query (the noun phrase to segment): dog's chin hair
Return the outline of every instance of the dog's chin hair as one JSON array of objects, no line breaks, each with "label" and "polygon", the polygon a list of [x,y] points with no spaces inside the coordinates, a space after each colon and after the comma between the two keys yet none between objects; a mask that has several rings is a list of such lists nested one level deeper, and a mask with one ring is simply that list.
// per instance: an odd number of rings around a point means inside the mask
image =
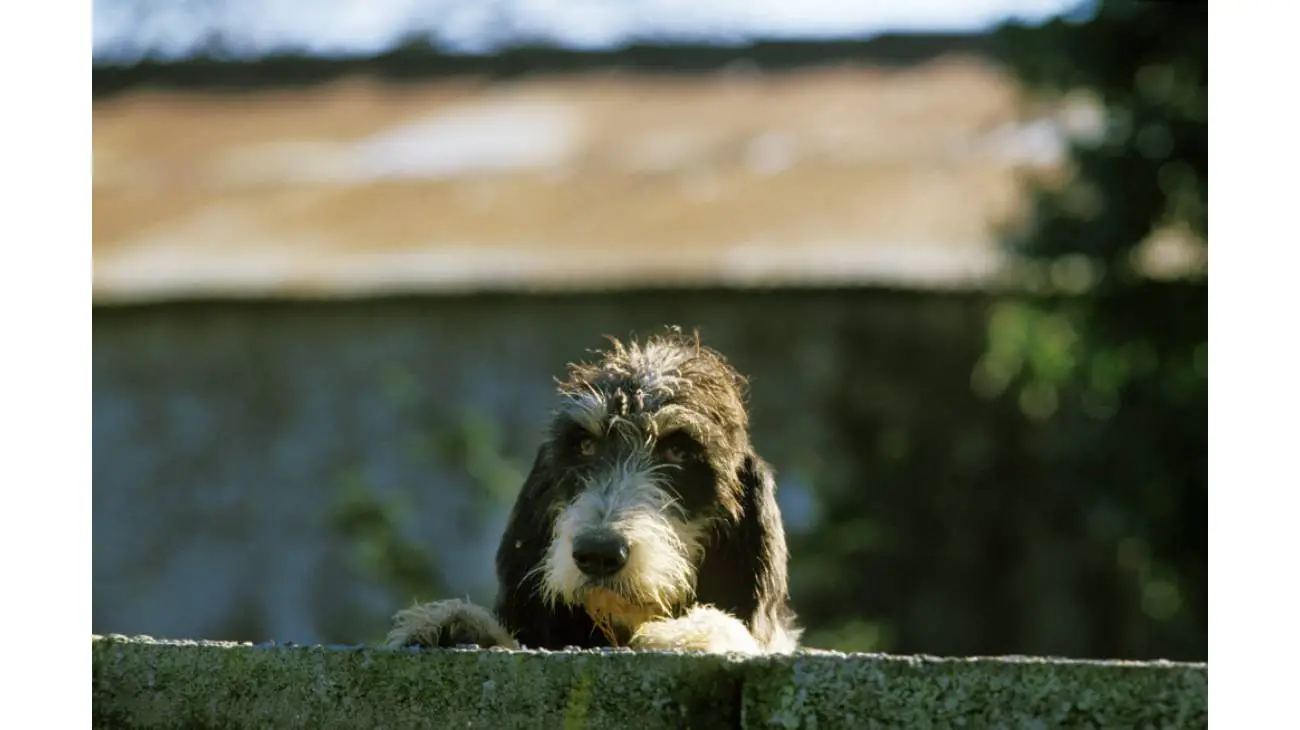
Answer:
[{"label": "dog's chin hair", "polygon": [[[693,599],[697,565],[702,553],[702,540],[706,527],[682,521],[672,503],[660,505],[640,504],[621,510],[597,524],[590,518],[606,499],[600,491],[586,491],[562,511],[556,520],[554,535],[545,559],[534,570],[540,574],[540,597],[552,608],[561,603],[601,614],[592,618],[632,628],[651,617],[667,617]],[[628,563],[616,577],[592,584],[579,570],[572,558],[573,541],[580,531],[597,525],[614,530],[627,539],[631,547]],[[662,493],[657,485],[648,485],[636,491]]]}]

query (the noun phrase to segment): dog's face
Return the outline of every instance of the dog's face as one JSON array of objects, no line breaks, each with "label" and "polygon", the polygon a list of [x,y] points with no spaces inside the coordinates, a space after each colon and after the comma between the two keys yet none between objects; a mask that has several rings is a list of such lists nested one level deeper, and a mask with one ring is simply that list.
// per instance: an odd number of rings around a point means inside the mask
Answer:
[{"label": "dog's face", "polygon": [[743,494],[735,473],[749,446],[742,378],[716,352],[700,346],[697,340],[674,335],[629,345],[618,343],[598,363],[574,366],[560,388],[561,400],[544,453],[552,479],[548,503],[555,524],[547,551],[537,567],[543,599],[583,607],[602,629],[633,628],[651,618],[672,615],[685,606],[694,596],[696,572],[709,536],[718,519],[737,515]]}]

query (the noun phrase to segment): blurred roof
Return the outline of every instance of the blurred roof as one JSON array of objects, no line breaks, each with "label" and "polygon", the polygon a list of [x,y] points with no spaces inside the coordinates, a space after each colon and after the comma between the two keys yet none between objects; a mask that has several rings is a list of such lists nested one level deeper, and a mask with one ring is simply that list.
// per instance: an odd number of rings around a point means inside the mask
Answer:
[{"label": "blurred roof", "polygon": [[1058,163],[1070,121],[1060,114],[1027,119],[1014,82],[985,60],[951,56],[905,69],[822,68],[772,75],[736,71],[692,76],[590,75],[493,82],[466,79],[395,85],[354,78],[305,89],[230,93],[128,92],[94,104],[94,296],[100,302],[199,296],[328,296],[404,292],[668,285],[880,284],[925,287],[968,286],[989,281],[1001,265],[993,226],[1018,210],[1017,168]]}]

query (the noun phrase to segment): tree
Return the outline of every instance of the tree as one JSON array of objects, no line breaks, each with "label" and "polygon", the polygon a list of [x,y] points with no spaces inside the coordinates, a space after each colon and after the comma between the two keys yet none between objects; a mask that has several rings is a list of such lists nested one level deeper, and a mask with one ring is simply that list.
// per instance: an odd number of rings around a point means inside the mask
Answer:
[{"label": "tree", "polygon": [[[941,352],[914,334],[922,317],[882,341],[880,330],[846,326],[841,343],[842,372],[854,372],[853,381],[831,387],[836,447],[850,459],[819,491],[825,520],[813,534],[795,537],[797,605],[815,640],[844,647],[947,654],[1013,653],[1204,660],[1206,656],[1207,319],[1206,236],[1206,6],[1104,0],[1087,17],[1058,20],[1039,27],[1004,27],[992,39],[996,52],[1047,110],[1066,100],[1091,99],[1104,122],[1097,133],[1072,140],[1064,171],[1028,177],[1028,213],[1004,229],[1019,277],[1012,289],[961,307],[936,301],[927,323],[950,321],[947,349]],[[984,341],[975,345],[962,328],[983,323]]]},{"label": "tree", "polygon": [[1058,20],[1038,29],[1007,27],[998,36],[1005,61],[1029,89],[1049,98],[1086,93],[1102,105],[1105,123],[1099,134],[1073,142],[1068,179],[1034,188],[1029,218],[1007,234],[1009,248],[1044,285],[1034,297],[1014,297],[994,309],[989,324],[989,349],[977,368],[977,379],[992,393],[1013,395],[1031,417],[1052,417],[1052,427],[1041,434],[1043,454],[1093,496],[1087,501],[1112,519],[1094,519],[1089,535],[1101,552],[1114,555],[1115,575],[1099,564],[1092,581],[1100,599],[1113,602],[1098,620],[1100,646],[1110,652],[1204,657],[1206,609],[1207,369],[1207,12],[1205,3],[1188,4],[1103,0],[1086,23]]}]

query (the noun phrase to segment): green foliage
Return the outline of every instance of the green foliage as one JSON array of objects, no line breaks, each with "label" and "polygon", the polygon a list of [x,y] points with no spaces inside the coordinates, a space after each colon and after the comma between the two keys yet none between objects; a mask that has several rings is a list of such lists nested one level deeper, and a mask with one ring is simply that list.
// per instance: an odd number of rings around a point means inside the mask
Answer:
[{"label": "green foliage", "polygon": [[[1029,264],[1052,266],[1064,261],[1080,262],[1095,275],[1082,291],[1006,301],[993,308],[988,322],[988,351],[976,368],[974,382],[991,396],[1011,392],[1027,416],[1041,420],[1056,415],[1060,421],[1043,438],[1052,459],[1079,477],[1082,487],[1126,516],[1122,529],[1096,537],[1120,553],[1120,568],[1139,584],[1140,607],[1148,618],[1187,630],[1186,646],[1204,646],[1207,372],[1207,284],[1202,264],[1207,258],[1207,18],[1205,5],[1104,0],[1091,21],[1077,26],[1060,20],[1040,29],[1007,28],[1001,35],[1007,64],[1030,88],[1049,98],[1084,91],[1103,105],[1106,123],[1100,135],[1075,141],[1071,150],[1073,176],[1062,184],[1035,188],[1029,224],[1008,231],[1008,247]],[[1174,231],[1193,265],[1172,273],[1144,263],[1144,254],[1161,233]]]},{"label": "green foliage", "polygon": [[[332,517],[332,529],[345,544],[354,572],[386,593],[390,602],[387,612],[350,619],[363,626],[385,626],[391,611],[412,601],[451,596],[450,590],[437,565],[437,551],[425,541],[407,535],[414,509],[409,488],[390,496],[382,495],[359,468],[343,474]],[[410,423],[407,457],[431,474],[464,474],[472,481],[470,513],[463,517],[480,524],[495,510],[510,503],[523,481],[523,474],[507,457],[503,434],[495,422],[472,410],[453,412],[438,406],[407,368],[395,366],[381,372],[378,387],[395,410]]]},{"label": "green foliage", "polygon": [[403,514],[410,511],[400,498],[384,499],[379,496],[359,472],[345,474],[333,515],[333,529],[350,545],[356,571],[385,588],[395,601],[394,607],[408,603],[412,597],[446,595],[445,584],[432,555],[423,545],[402,534]]},{"label": "green foliage", "polygon": [[467,473],[476,485],[475,493],[480,497],[477,503],[486,508],[494,508],[512,502],[525,478],[524,472],[513,462],[505,456],[506,450],[504,435],[496,422],[477,412],[466,410],[450,421],[450,426],[437,442],[439,455],[443,462],[457,465]]},{"label": "green foliage", "polygon": [[[1073,139],[1065,175],[1028,178],[1029,215],[1005,226],[1005,242],[1023,276],[1020,289],[979,302],[918,304],[888,329],[867,321],[844,324],[839,371],[853,374],[848,383],[829,383],[825,411],[833,415],[836,447],[848,457],[817,475],[819,510],[827,519],[810,532],[792,536],[792,591],[811,640],[830,647],[870,646],[881,650],[955,655],[1021,653],[1100,657],[1204,659],[1206,608],[1207,285],[1202,263],[1206,257],[1206,18],[1204,6],[1106,1],[1087,22],[1057,21],[1038,28],[1005,27],[993,39],[1003,61],[1043,103],[1092,99],[1104,120],[1097,133]],[[1175,237],[1190,267],[1152,267],[1151,245]]]}]

